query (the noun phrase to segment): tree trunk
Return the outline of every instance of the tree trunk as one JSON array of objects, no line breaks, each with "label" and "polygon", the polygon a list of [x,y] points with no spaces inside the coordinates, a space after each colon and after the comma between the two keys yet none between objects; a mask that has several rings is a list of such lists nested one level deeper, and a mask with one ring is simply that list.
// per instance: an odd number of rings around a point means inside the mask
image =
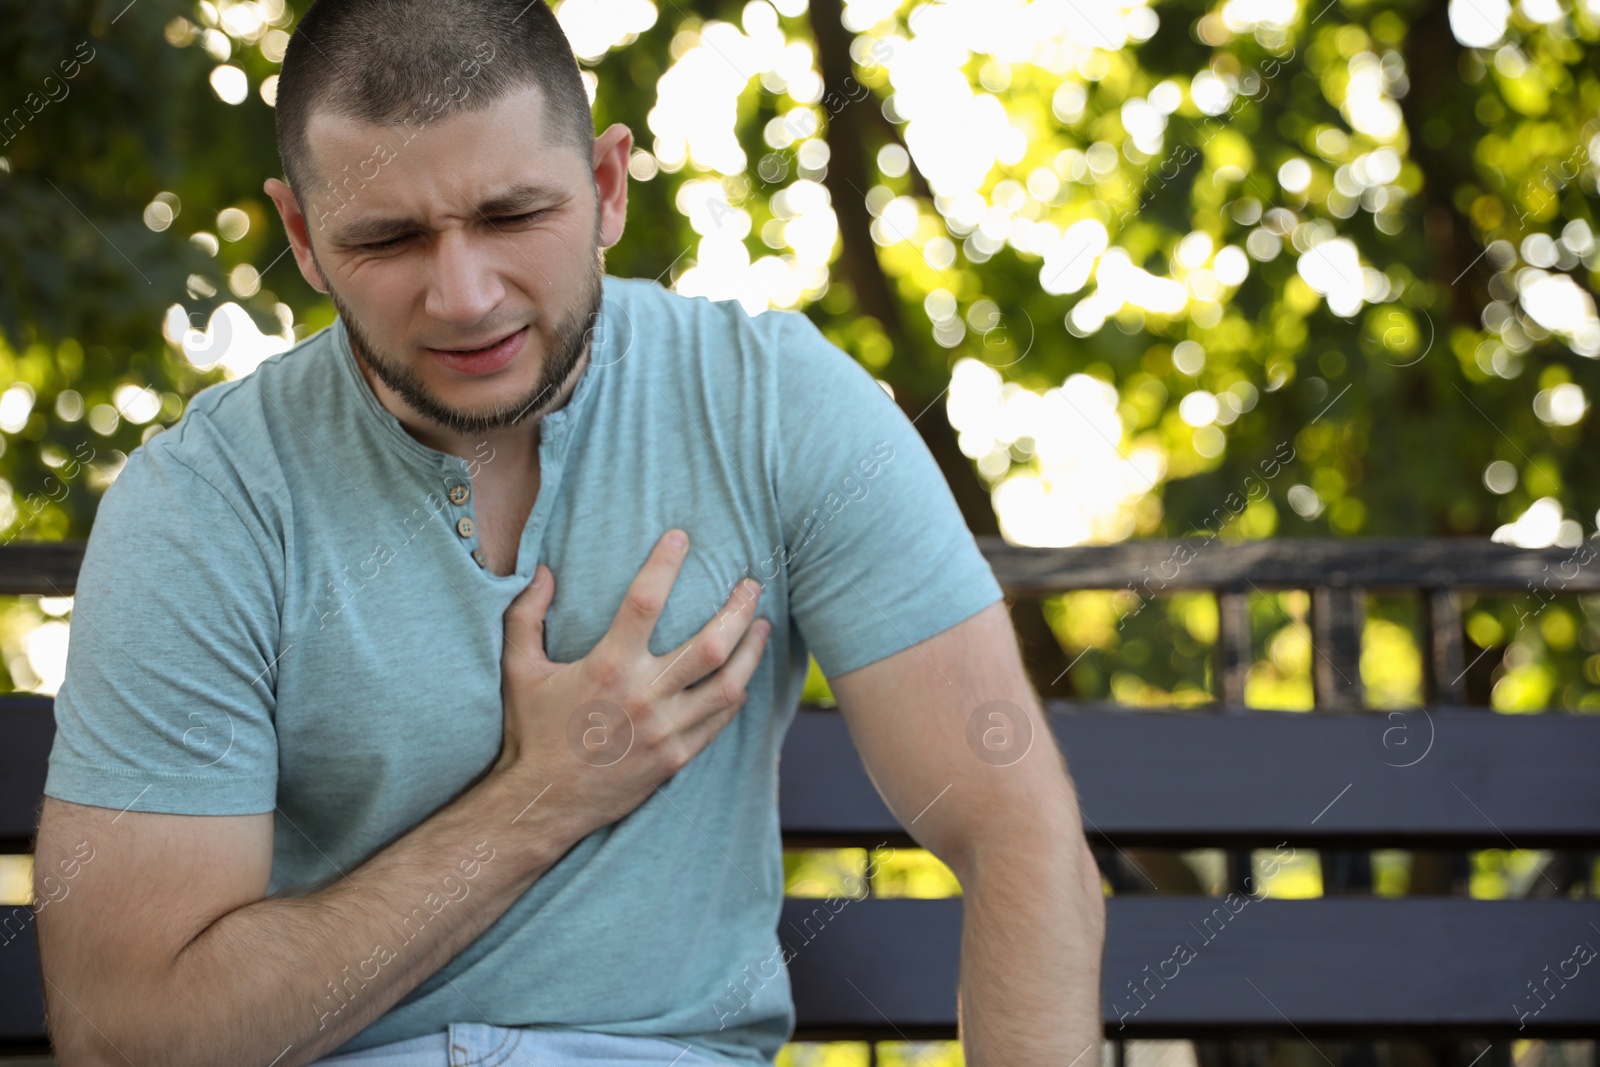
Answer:
[{"label": "tree trunk", "polygon": [[[893,383],[895,400],[915,425],[945,477],[971,531],[978,535],[998,535],[999,527],[988,489],[958,446],[958,436],[944,414],[941,392],[949,384],[943,350],[931,351],[932,341],[924,335],[914,340],[906,328],[899,301],[881,267],[870,231],[873,219],[865,204],[865,193],[872,183],[869,166],[873,130],[885,124],[875,98],[843,103],[831,117],[828,132],[830,159],[824,179],[839,225],[843,247],[838,267],[854,294],[858,313],[873,317],[899,348],[895,363],[902,371]],[[1072,695],[1071,681],[1064,673],[1069,661],[1046,621],[1037,598],[1013,599],[1011,614],[1028,670],[1043,697]],[[826,99],[850,101],[845,79],[852,77],[851,33],[843,26],[841,0],[811,0],[810,15]],[[918,175],[912,185],[926,191],[926,184]]]}]

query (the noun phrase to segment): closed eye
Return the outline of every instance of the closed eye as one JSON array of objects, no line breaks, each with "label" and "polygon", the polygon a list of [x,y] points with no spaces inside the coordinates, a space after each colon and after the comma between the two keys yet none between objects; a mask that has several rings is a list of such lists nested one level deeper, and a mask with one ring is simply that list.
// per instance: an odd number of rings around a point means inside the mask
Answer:
[{"label": "closed eye", "polygon": [[498,217],[490,220],[491,224],[499,224],[514,225],[532,220],[549,212],[551,208],[544,208],[513,216]]},{"label": "closed eye", "polygon": [[[532,221],[552,210],[548,207],[513,216],[500,216],[484,220],[496,231],[501,226],[512,226]],[[378,252],[393,249],[411,238],[412,234],[403,234],[383,241],[364,244],[357,246],[361,251]]]},{"label": "closed eye", "polygon": [[409,235],[403,235],[381,242],[364,244],[357,246],[360,250],[372,252],[386,250],[397,246],[409,238]]}]

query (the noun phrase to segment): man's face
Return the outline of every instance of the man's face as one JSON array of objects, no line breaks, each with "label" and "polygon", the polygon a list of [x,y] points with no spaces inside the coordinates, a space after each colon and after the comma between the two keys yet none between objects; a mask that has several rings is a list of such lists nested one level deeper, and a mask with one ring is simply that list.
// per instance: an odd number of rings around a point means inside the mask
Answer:
[{"label": "man's face", "polygon": [[309,233],[311,257],[362,361],[375,377],[424,418],[456,434],[472,435],[513,425],[548,408],[583,354],[601,300],[603,267],[599,199],[592,160],[546,137],[542,95],[533,87],[509,95],[482,111],[462,112],[421,125],[371,126],[319,111],[311,116],[307,134],[319,174],[335,183],[297,192]]}]

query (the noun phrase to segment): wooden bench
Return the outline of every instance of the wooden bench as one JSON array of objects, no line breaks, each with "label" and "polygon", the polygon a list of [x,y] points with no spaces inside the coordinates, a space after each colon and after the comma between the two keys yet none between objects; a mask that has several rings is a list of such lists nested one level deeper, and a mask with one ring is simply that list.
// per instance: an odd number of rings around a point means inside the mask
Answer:
[{"label": "wooden bench", "polygon": [[[1204,1062],[1229,1062],[1242,1046],[1212,1040],[1417,1038],[1450,1063],[1468,1039],[1492,1039],[1492,1064],[1509,1065],[1509,1038],[1591,1036],[1600,1031],[1600,967],[1575,963],[1575,945],[1600,946],[1600,901],[1585,895],[1600,838],[1600,716],[1557,711],[1518,716],[1463,706],[1467,663],[1459,594],[1468,591],[1548,597],[1600,591],[1600,560],[1574,562],[1574,549],[1525,550],[1477,540],[1196,542],[1192,556],[1170,541],[1062,549],[1024,549],[983,538],[982,546],[1011,600],[1079,589],[1137,589],[1143,596],[1198,590],[1216,593],[1220,624],[1213,660],[1217,701],[1201,708],[1168,711],[1047,701],[1050,721],[1078,783],[1086,829],[1112,886],[1102,989],[1109,1038],[1200,1038]],[[795,954],[789,966],[800,1021],[795,1040],[911,1040],[954,1038],[961,901],[868,897],[830,908],[813,899],[786,899],[779,932]],[[783,750],[780,814],[787,849],[913,845],[879,799],[836,712],[806,708],[798,713]],[[1375,898],[1362,859],[1376,848],[1407,848],[1459,856],[1471,849],[1558,849],[1570,861],[1542,899],[1480,900],[1457,896]],[[1247,597],[1253,590],[1309,590],[1314,648],[1314,712],[1247,711],[1242,700],[1252,654]],[[1426,618],[1426,706],[1408,711],[1364,710],[1359,662],[1366,590],[1420,596]],[[29,851],[53,728],[49,698],[22,695],[0,699],[0,853]],[[33,925],[25,920],[0,927],[0,1047],[15,1051],[44,1049]],[[1226,849],[1230,899],[1150,893],[1130,852]],[[1299,901],[1247,898],[1250,850],[1284,846],[1323,856],[1324,897]],[[25,545],[0,551],[0,593],[58,595],[72,590],[82,545]]]}]

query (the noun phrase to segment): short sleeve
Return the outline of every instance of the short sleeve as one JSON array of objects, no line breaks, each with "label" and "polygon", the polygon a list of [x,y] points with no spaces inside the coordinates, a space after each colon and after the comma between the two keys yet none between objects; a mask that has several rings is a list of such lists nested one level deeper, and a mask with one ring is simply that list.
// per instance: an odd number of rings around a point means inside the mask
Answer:
[{"label": "short sleeve", "polygon": [[275,572],[281,574],[281,549],[274,561],[269,537],[251,526],[211,482],[152,443],[135,450],[101,499],[82,562],[71,619],[65,677],[55,700],[56,731],[44,792],[53,797],[83,804],[135,811],[214,815],[250,814],[274,810],[277,784],[277,746],[274,721],[278,618]]},{"label": "short sleeve", "polygon": [[791,616],[825,676],[834,677],[914,645],[962,621],[1002,598],[1002,591],[963,518],[942,473],[913,424],[862,365],[830,342],[803,313],[780,313],[788,322],[773,334],[777,341],[779,446],[776,478],[779,509],[784,525]]}]

